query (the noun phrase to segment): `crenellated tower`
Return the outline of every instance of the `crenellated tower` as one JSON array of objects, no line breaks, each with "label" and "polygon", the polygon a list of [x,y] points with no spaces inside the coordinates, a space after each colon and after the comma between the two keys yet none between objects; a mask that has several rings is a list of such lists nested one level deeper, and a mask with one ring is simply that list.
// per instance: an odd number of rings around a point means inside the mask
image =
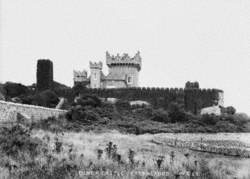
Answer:
[{"label": "crenellated tower", "polygon": [[91,62],[89,63],[90,71],[90,88],[102,88],[101,82],[102,68],[103,65],[102,62]]},{"label": "crenellated tower", "polygon": [[74,69],[73,74],[74,85],[80,84],[84,84],[88,82],[88,80],[87,71],[85,70],[81,71],[77,71],[75,70]]},{"label": "crenellated tower", "polygon": [[106,52],[106,63],[109,68],[109,75],[112,76],[118,76],[123,77],[126,83],[126,87],[138,87],[139,85],[139,72],[141,69],[141,58],[139,50],[135,55],[134,57],[130,57],[129,55],[125,53],[122,55],[120,56],[118,53],[116,56],[108,54],[110,53],[108,52]]}]

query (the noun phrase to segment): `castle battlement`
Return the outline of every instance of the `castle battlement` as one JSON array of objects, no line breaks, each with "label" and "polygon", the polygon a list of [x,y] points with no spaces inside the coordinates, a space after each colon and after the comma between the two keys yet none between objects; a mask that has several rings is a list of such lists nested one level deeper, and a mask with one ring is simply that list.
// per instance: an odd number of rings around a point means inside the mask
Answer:
[{"label": "castle battlement", "polygon": [[98,63],[96,62],[91,62],[91,60],[89,64],[91,70],[92,69],[100,69],[101,70],[103,65],[102,62],[99,61]]},{"label": "castle battlement", "polygon": [[84,77],[82,76],[87,77],[87,71],[86,70],[80,71],[75,70],[73,72],[75,77],[76,76],[81,76]]},{"label": "castle battlement", "polygon": [[106,55],[106,63],[108,67],[110,67],[120,65],[132,65],[137,67],[139,71],[141,68],[141,58],[139,50],[135,55],[134,57],[130,57],[127,53],[122,54],[124,55],[117,54],[116,56],[112,55],[111,56],[107,50]]},{"label": "castle battlement", "polygon": [[77,82],[81,82],[82,81],[87,80],[87,71],[86,70],[80,71],[78,71],[74,70],[73,73],[74,77],[74,81]]}]

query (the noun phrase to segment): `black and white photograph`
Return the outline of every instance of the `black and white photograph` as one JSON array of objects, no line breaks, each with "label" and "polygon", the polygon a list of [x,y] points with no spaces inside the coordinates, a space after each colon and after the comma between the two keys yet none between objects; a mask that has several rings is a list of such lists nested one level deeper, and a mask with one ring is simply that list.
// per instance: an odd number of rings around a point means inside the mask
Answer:
[{"label": "black and white photograph", "polygon": [[250,0],[0,0],[0,179],[250,179]]}]

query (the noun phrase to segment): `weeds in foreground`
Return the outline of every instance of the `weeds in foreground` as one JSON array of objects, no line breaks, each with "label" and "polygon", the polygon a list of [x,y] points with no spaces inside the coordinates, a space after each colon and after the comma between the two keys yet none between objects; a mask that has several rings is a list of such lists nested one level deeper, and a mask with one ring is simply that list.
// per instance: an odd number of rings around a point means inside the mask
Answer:
[{"label": "weeds in foreground", "polygon": [[[185,161],[182,162],[181,166],[178,166],[176,161],[178,160],[177,156],[173,150],[167,155],[169,156],[160,155],[155,158],[155,167],[148,167],[149,161],[138,160],[136,156],[139,152],[128,148],[127,156],[123,156],[118,153],[118,146],[112,142],[108,142],[105,149],[96,149],[97,160],[94,159],[90,160],[85,157],[84,153],[77,154],[73,145],[65,145],[59,137],[52,139],[48,136],[43,137],[42,140],[31,137],[30,130],[20,125],[16,125],[9,128],[0,128],[0,149],[2,154],[0,156],[0,167],[6,170],[5,175],[12,179],[78,179],[83,178],[94,179],[99,178],[106,179],[110,178],[127,179],[129,178],[134,179],[156,178],[160,179],[167,178],[202,178],[206,179],[213,178],[222,178],[228,174],[226,173],[220,173],[219,177],[210,169],[207,161],[203,160],[192,160],[190,152],[184,154]],[[151,172],[157,172],[168,172],[168,177],[163,175],[159,176]],[[138,174],[139,170],[147,173],[144,175]],[[106,172],[111,175],[101,175],[99,174]],[[129,160],[122,160],[123,157]],[[133,171],[135,175],[130,175]],[[53,147],[49,146],[52,142]],[[3,174],[1,172],[0,179]],[[95,174],[90,172],[96,172]]]}]

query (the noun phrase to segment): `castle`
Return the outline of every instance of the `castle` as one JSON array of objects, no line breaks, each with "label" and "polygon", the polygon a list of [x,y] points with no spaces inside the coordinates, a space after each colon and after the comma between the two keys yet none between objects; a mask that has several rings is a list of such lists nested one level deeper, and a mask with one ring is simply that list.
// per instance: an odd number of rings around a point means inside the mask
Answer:
[{"label": "castle", "polygon": [[135,55],[134,57],[131,57],[127,54],[126,53],[121,56],[118,53],[116,56],[108,54],[110,53],[106,51],[106,63],[108,67],[108,74],[106,75],[102,72],[102,68],[103,66],[102,62],[90,62],[89,64],[90,70],[90,74],[89,78],[86,70],[80,71],[75,71],[75,69],[73,73],[74,75],[74,85],[81,84],[89,88],[121,88],[138,87],[139,85],[139,73],[141,69],[141,58],[139,50]]},{"label": "castle", "polygon": [[[223,106],[223,94],[224,94],[223,90],[217,89],[201,89],[198,82],[187,82],[184,88],[159,88],[139,87],[139,73],[141,69],[141,59],[139,51],[136,53],[134,57],[129,57],[128,53],[121,56],[118,54],[115,56],[106,52],[106,63],[109,69],[107,76],[102,72],[103,62],[90,62],[90,73],[89,77],[87,71],[74,71],[74,84],[78,88],[64,88],[54,89],[58,95],[73,100],[75,93],[82,93],[86,95],[96,95],[103,98],[116,98],[130,101],[139,100],[147,101],[155,107],[160,108],[168,108],[171,103],[177,103],[185,108],[185,110],[196,114],[200,112],[201,109],[212,106]],[[53,88],[54,81],[53,80],[53,63],[49,60],[38,60],[37,68],[37,87],[38,91]]]}]

